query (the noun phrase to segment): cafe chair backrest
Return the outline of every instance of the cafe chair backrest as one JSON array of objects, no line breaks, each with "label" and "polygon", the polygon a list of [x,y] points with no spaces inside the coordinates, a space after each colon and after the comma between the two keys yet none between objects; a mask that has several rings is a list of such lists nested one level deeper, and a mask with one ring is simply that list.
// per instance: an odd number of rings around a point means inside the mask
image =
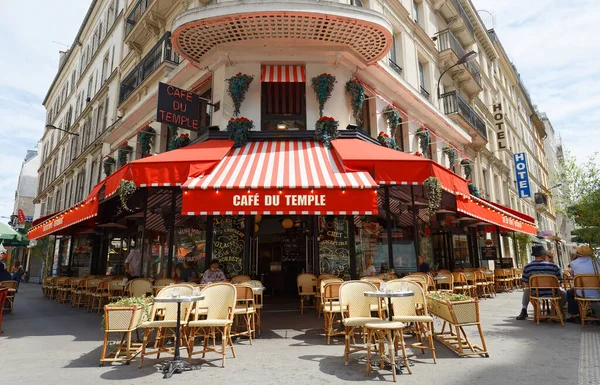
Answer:
[{"label": "cafe chair backrest", "polygon": [[344,282],[340,287],[339,294],[340,306],[348,311],[342,313],[342,319],[360,317],[371,317],[371,305],[377,305],[379,300],[375,297],[369,297],[364,295],[365,292],[372,291],[377,291],[377,287],[371,282],[361,280],[357,282],[356,280]]}]

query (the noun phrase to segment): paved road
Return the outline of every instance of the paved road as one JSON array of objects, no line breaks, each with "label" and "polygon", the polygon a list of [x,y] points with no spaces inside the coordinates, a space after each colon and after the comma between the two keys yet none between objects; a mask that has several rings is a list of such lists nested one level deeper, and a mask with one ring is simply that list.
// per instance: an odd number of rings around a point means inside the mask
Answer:
[{"label": "paved road", "polygon": [[[100,315],[42,299],[40,285],[22,284],[17,297],[14,313],[5,315],[3,327],[4,333],[0,339],[0,376],[2,384],[93,384],[115,382],[125,384],[148,384],[170,382],[176,384],[205,382],[211,384],[335,384],[361,382],[368,383],[391,382],[391,373],[384,371],[365,376],[365,367],[356,360],[359,354],[355,354],[349,367],[344,365],[342,340],[327,346],[321,334],[322,320],[309,311],[302,316],[296,311],[267,311],[263,314],[264,335],[251,345],[245,340],[236,343],[237,359],[228,358],[225,369],[220,367],[220,362],[204,363],[199,371],[177,374],[170,380],[163,380],[158,368],[163,359],[145,359],[143,368],[138,370],[136,361],[128,366],[118,364],[98,367],[103,334],[100,328]],[[434,365],[428,353],[415,352],[417,361],[413,367],[413,374],[399,376],[398,383],[439,385],[472,384],[502,385],[549,384],[579,385],[600,384],[600,327],[593,325],[582,330],[580,325],[547,323],[537,326],[530,320],[516,322],[515,317],[520,311],[520,292],[501,294],[495,299],[481,302],[482,321],[491,358],[459,358],[441,344],[437,344],[438,365]]]}]

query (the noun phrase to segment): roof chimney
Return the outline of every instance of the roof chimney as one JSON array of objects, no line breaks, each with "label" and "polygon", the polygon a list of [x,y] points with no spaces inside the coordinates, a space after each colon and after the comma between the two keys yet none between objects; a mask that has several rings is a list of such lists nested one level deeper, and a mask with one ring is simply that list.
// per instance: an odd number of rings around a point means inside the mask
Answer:
[{"label": "roof chimney", "polygon": [[67,54],[70,51],[66,50],[68,51],[59,51],[59,69],[61,68],[66,58]]}]

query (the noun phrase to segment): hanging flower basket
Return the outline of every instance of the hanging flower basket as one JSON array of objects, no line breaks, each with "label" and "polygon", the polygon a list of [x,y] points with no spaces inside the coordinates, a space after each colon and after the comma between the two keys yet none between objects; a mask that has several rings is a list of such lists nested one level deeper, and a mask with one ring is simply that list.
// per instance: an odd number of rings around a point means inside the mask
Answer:
[{"label": "hanging flower basket", "polygon": [[470,179],[473,171],[473,164],[472,160],[468,159],[463,159],[461,162],[461,166],[463,167],[465,174],[466,178],[469,179]]},{"label": "hanging flower basket", "polygon": [[251,75],[244,74],[240,72],[228,79],[226,79],[228,86],[227,90],[228,94],[231,98],[234,104],[234,115],[235,117],[239,116],[240,112],[241,105],[245,99],[249,87],[255,77]]},{"label": "hanging flower basket", "polygon": [[362,125],[362,108],[365,97],[365,93],[363,85],[359,82],[358,82],[356,78],[351,78],[346,84],[346,92],[349,94],[354,118],[355,118],[357,125]]},{"label": "hanging flower basket", "polygon": [[169,151],[172,150],[176,149],[175,144],[176,144],[176,140],[178,136],[178,127],[173,125],[167,125],[168,133],[169,131],[168,138],[171,138],[171,142],[169,144]]},{"label": "hanging flower basket", "polygon": [[231,118],[228,122],[227,127],[227,131],[229,134],[230,139],[234,140],[234,147],[239,148],[246,144],[248,140],[249,131],[254,127],[253,121],[243,117],[238,118]]},{"label": "hanging flower basket", "polygon": [[150,153],[154,140],[155,135],[155,131],[152,127],[148,127],[140,132],[140,136],[141,156],[142,158],[147,157]]},{"label": "hanging flower basket", "polygon": [[323,112],[324,106],[327,101],[331,96],[336,82],[337,82],[335,76],[327,73],[323,73],[311,79],[311,86],[316,95],[319,106],[319,116],[323,118]]},{"label": "hanging flower basket", "polygon": [[468,185],[469,190],[470,194],[477,197],[481,197],[480,191],[479,191],[478,187],[474,185],[475,184],[469,182],[467,185]]},{"label": "hanging flower basket", "polygon": [[118,190],[118,193],[121,205],[117,210],[117,216],[124,210],[131,212],[132,211],[127,205],[128,200],[136,191],[137,187],[133,181],[125,180],[121,180]]},{"label": "hanging flower basket", "polygon": [[132,147],[128,145],[122,145],[118,150],[118,159],[119,167],[120,167],[126,164],[128,159],[128,155],[133,151]]},{"label": "hanging flower basket", "polygon": [[430,141],[430,135],[429,131],[426,127],[422,126],[416,131],[416,135],[419,139],[419,146],[424,155],[425,154],[426,154],[429,147]]},{"label": "hanging flower basket", "polygon": [[393,149],[398,149],[398,147],[394,139],[392,138],[386,133],[382,131],[378,135],[377,139],[382,146],[387,147]]},{"label": "hanging flower basket", "polygon": [[423,153],[422,153],[418,151],[417,151],[412,154],[419,157],[424,157]]},{"label": "hanging flower basket", "polygon": [[191,141],[189,137],[189,134],[180,134],[178,137],[173,140],[172,145],[172,149],[177,149],[182,148],[190,144]]},{"label": "hanging flower basket", "polygon": [[331,140],[336,139],[339,135],[338,128],[340,123],[333,118],[324,116],[317,121],[315,125],[315,137],[328,148],[331,148]]},{"label": "hanging flower basket", "polygon": [[114,158],[109,156],[107,156],[104,160],[103,165],[105,176],[107,177],[112,174],[114,166],[116,165],[116,162]]},{"label": "hanging flower basket", "polygon": [[448,158],[451,169],[454,165],[456,160],[457,152],[454,148],[448,145],[443,148],[442,151]]},{"label": "hanging flower basket", "polygon": [[434,177],[428,177],[423,183],[424,188],[428,199],[428,207],[430,216],[435,216],[436,211],[440,208],[441,204],[442,196],[442,191],[441,184],[438,178]]},{"label": "hanging flower basket", "polygon": [[397,110],[391,105],[387,105],[382,111],[382,113],[386,120],[388,128],[389,128],[392,138],[395,138],[395,133],[397,127],[400,122],[400,116]]}]

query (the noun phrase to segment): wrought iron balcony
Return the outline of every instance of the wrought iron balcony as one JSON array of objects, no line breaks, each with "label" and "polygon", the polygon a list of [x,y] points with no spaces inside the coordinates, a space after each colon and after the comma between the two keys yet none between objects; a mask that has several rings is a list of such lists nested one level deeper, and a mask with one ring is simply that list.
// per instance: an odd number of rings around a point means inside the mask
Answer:
[{"label": "wrought iron balcony", "polygon": [[467,13],[460,0],[433,0],[434,7],[438,13],[442,16],[447,23],[449,27],[466,46],[475,42],[475,38],[474,27]]},{"label": "wrought iron balcony", "polygon": [[[448,65],[454,64],[458,59],[462,57],[467,53],[453,32],[449,30],[446,30],[439,33],[437,37],[439,53],[440,52],[444,60],[445,56],[445,52],[452,52],[452,59]],[[472,78],[481,90],[481,74],[473,62],[468,62],[464,64],[467,68]]]},{"label": "wrought iron balcony", "polygon": [[485,120],[478,115],[464,98],[456,91],[451,91],[441,95],[440,99],[442,102],[444,113],[450,116],[460,116],[462,120],[466,121],[471,128],[487,141],[488,139]]},{"label": "wrought iron balcony", "polygon": [[141,19],[143,15],[149,7],[153,0],[138,0],[128,15],[126,19],[126,23],[125,34],[127,37],[134,27]]},{"label": "wrought iron balcony", "polygon": [[402,76],[403,70],[401,67],[390,58],[389,58],[388,62],[390,67],[397,73],[401,76]]},{"label": "wrought iron balcony", "polygon": [[450,1],[458,13],[460,17],[471,34],[474,35],[474,27],[469,18],[465,10],[459,0],[450,0]]},{"label": "wrought iron balcony", "polygon": [[166,32],[164,36],[157,43],[152,49],[130,73],[125,77],[121,83],[120,88],[119,104],[125,100],[149,77],[164,63],[179,64],[180,60],[179,56],[173,51],[170,38],[171,36],[170,32]]}]

